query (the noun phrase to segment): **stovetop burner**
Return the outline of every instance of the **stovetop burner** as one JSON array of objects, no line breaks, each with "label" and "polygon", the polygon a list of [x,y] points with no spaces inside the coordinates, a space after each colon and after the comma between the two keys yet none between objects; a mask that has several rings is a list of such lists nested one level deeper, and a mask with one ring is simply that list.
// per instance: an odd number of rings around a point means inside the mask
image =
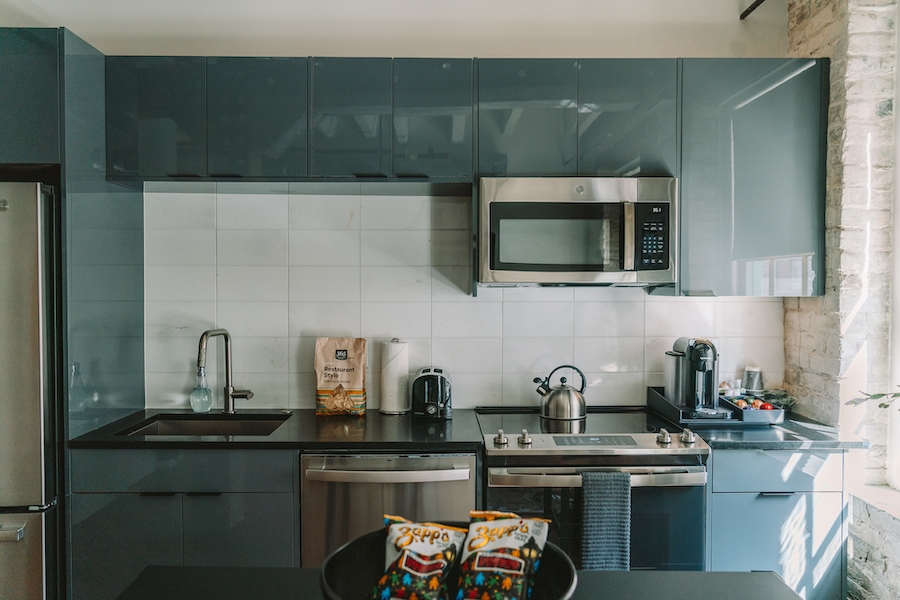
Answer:
[{"label": "stovetop burner", "polygon": [[[681,428],[658,417],[644,407],[605,407],[589,411],[585,419],[567,434],[564,424],[541,418],[535,407],[504,407],[500,408],[477,408],[476,412],[484,439],[487,457],[517,457],[521,459],[540,457],[563,457],[567,456],[588,457],[614,456],[624,458],[683,455],[708,455],[709,446],[699,436],[691,439],[681,437]],[[660,437],[660,433],[664,428],[671,435]]]}]

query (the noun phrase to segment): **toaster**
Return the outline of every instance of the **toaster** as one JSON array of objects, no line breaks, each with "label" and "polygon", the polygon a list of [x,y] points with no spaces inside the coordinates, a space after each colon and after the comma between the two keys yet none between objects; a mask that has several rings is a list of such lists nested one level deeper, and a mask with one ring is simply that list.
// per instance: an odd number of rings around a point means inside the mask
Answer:
[{"label": "toaster", "polygon": [[411,385],[411,409],[414,417],[432,419],[443,419],[447,420],[452,418],[451,393],[451,385],[449,377],[443,369],[436,367],[425,367],[418,372]]}]

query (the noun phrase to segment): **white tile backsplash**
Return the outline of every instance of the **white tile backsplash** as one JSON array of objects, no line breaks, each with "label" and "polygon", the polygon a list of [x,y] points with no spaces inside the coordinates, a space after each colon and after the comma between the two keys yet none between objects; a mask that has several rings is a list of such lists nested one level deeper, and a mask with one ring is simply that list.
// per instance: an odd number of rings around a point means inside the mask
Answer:
[{"label": "white tile backsplash", "polygon": [[[256,397],[237,406],[314,408],[314,349],[316,336],[365,336],[369,343],[367,385],[373,410],[379,404],[380,343],[396,336],[409,343],[410,374],[432,364],[447,369],[452,378],[454,407],[485,405],[538,405],[534,381],[563,364],[576,364],[587,376],[586,399],[592,405],[644,404],[647,385],[662,385],[664,355],[678,336],[709,337],[720,352],[720,379],[739,377],[747,364],[762,367],[767,387],[781,385],[784,366],[782,302],[774,299],[669,298],[646,295],[642,290],[629,288],[477,288],[475,297],[469,294],[471,198],[360,195],[358,184],[334,184],[340,195],[313,195],[300,184],[218,184],[218,193],[210,193],[211,184],[170,192],[158,182],[145,195],[145,261],[146,405],[155,408],[186,408],[195,373],[197,344],[202,330],[226,327],[234,338],[235,385],[252,389]],[[217,343],[210,353],[210,380],[218,390],[217,406],[221,406],[220,354]]]}]

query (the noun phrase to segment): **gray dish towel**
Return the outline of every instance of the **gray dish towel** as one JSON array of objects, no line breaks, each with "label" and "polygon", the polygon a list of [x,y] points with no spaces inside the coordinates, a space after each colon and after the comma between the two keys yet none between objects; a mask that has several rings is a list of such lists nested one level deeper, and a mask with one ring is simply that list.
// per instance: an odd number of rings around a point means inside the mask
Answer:
[{"label": "gray dish towel", "polygon": [[621,472],[582,472],[583,505],[582,510],[582,568],[588,570],[629,570],[630,564],[631,488],[630,474]]}]

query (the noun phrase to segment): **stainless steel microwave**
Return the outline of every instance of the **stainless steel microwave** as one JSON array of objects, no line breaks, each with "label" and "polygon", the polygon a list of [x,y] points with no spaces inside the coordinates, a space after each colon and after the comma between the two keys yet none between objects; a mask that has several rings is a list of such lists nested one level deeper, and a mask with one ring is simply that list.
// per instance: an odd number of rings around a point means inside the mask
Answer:
[{"label": "stainless steel microwave", "polygon": [[677,182],[675,178],[661,177],[611,178],[607,177],[520,177],[516,178],[481,178],[479,187],[478,284],[485,286],[505,287],[537,285],[613,285],[656,286],[675,283],[677,268]]}]

